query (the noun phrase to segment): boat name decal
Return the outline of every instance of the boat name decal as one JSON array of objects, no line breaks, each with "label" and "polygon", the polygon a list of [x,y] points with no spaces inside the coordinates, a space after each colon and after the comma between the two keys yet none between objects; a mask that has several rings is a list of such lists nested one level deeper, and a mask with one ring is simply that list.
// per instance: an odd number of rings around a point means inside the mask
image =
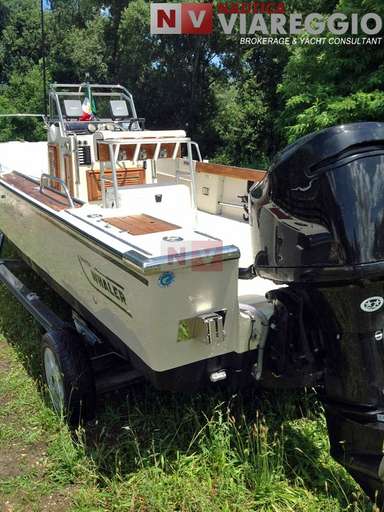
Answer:
[{"label": "boat name decal", "polygon": [[124,287],[93,266],[85,259],[79,256],[78,258],[83,271],[88,281],[91,285],[94,288],[105,297],[127,313],[131,317],[133,316],[127,308],[127,302]]}]

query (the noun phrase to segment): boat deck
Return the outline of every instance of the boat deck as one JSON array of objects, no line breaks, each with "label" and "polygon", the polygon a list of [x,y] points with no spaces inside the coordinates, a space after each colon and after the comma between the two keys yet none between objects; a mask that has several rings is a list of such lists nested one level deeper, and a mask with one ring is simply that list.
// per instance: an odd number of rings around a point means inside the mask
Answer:
[{"label": "boat deck", "polygon": [[[0,180],[12,186],[36,200],[58,212],[59,216],[70,222],[79,229],[89,232],[117,250],[123,253],[133,248],[148,257],[156,257],[163,254],[167,250],[162,233],[166,231],[173,231],[172,235],[180,237],[184,242],[186,249],[207,248],[232,244],[239,247],[241,255],[239,263],[241,267],[247,267],[253,262],[253,255],[249,227],[246,223],[211,214],[201,211],[197,212],[196,224],[192,227],[186,225],[186,219],[179,213],[178,220],[180,225],[173,224],[170,219],[161,219],[156,216],[161,212],[155,209],[146,213],[135,214],[123,213],[119,216],[108,217],[98,204],[84,204],[80,201],[75,201],[75,209],[70,208],[66,197],[58,191],[46,188],[41,192],[38,180],[16,172],[12,172],[0,175]],[[250,281],[240,280],[238,284],[238,293],[239,301],[248,304],[265,304],[265,293],[280,286],[261,278]],[[213,233],[215,237],[205,233]]]},{"label": "boat deck", "polygon": [[[16,172],[0,175],[2,180],[35,199],[56,211],[61,211],[70,207],[66,196],[57,191],[56,191],[51,188],[45,188],[41,192],[39,182],[29,177],[20,174]],[[83,204],[78,201],[74,201],[75,207],[79,207]]]}]

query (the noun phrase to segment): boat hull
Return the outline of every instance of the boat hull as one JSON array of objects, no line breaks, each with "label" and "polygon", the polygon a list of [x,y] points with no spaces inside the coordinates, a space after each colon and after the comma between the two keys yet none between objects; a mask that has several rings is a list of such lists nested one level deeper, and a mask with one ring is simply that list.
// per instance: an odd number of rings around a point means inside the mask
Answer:
[{"label": "boat hull", "polygon": [[[90,323],[138,368],[159,388],[175,389],[193,387],[209,380],[209,373],[224,368],[237,375],[240,369],[250,368],[255,359],[255,350],[248,351],[245,341],[239,340],[239,320],[237,292],[238,265],[236,259],[224,261],[220,268],[182,267],[174,270],[174,281],[168,286],[161,285],[160,274],[145,275],[130,269],[123,260],[122,256],[67,222],[54,212],[36,203],[0,181],[0,229],[16,246],[39,274],[69,302],[72,307]],[[223,343],[215,345],[204,343],[199,339],[178,340],[179,322],[203,313],[226,310],[225,329],[226,335]]]}]

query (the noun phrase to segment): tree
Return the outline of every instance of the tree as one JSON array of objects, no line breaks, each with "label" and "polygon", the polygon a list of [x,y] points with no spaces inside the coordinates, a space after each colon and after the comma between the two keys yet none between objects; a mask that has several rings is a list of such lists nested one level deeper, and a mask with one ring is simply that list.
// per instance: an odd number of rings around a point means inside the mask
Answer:
[{"label": "tree", "polygon": [[39,3],[31,0],[21,0],[17,2],[12,2],[8,0],[0,2],[0,28],[1,32],[0,45],[0,77],[2,83],[6,82],[13,72],[24,73],[35,63],[39,61],[41,53],[40,16]]},{"label": "tree", "polygon": [[[11,74],[8,84],[2,87],[2,93],[0,97],[0,113],[29,113],[44,114],[43,93],[41,78],[41,65],[33,65],[27,72],[21,74],[15,71]],[[17,139],[38,140],[42,140],[46,139],[46,134],[43,122],[40,118],[0,118],[0,141],[4,141]]]},{"label": "tree", "polygon": [[149,33],[149,3],[142,0],[133,0],[122,14],[119,31],[120,39],[120,60],[118,77],[121,82],[127,84],[135,96],[139,114],[147,118],[149,126],[157,128],[185,128],[192,137],[200,139],[203,143],[203,151],[207,151],[209,147],[215,144],[216,135],[212,131],[212,120],[215,115],[215,99],[212,85],[220,71],[215,62],[215,37],[195,36],[154,36]]},{"label": "tree", "polygon": [[[226,36],[217,27],[210,36],[162,36],[150,34],[149,25],[150,2],[146,0],[51,0],[45,11],[47,72],[51,80],[59,82],[82,82],[88,72],[91,81],[121,83],[129,88],[135,97],[138,115],[147,118],[147,126],[151,128],[184,128],[201,146],[203,155],[230,163],[263,167],[283,144],[309,132],[334,124],[360,120],[381,120],[384,116],[383,82],[384,78],[384,50],[380,47],[337,46],[333,45],[288,47],[262,45],[245,47],[238,45],[238,35]],[[43,112],[41,75],[40,6],[38,0],[0,0],[0,81],[2,85],[0,112]],[[299,11],[305,15],[314,11],[328,15],[334,11],[363,13],[374,11],[384,16],[384,7],[372,0],[286,0],[287,12]],[[46,138],[37,123],[31,120],[0,122],[0,136],[3,141],[11,136]]]},{"label": "tree", "polygon": [[[354,46],[332,45],[328,43],[320,46],[300,46],[292,49],[283,79],[278,89],[284,100],[284,108],[279,119],[284,137],[289,143],[307,133],[337,124],[372,120],[377,121],[384,120],[384,94],[382,90],[384,82],[384,50],[382,46]],[[336,8],[336,12],[343,12],[348,15],[356,11],[360,16],[372,10],[384,16],[384,7],[370,0],[340,0]],[[326,36],[328,40],[333,35],[328,33]]]},{"label": "tree", "polygon": [[255,168],[265,168],[267,164],[267,155],[268,141],[265,135],[269,121],[269,111],[264,92],[254,77],[251,76],[240,84],[234,82],[230,85],[220,85],[216,91],[218,103],[218,113],[214,122],[219,141],[218,148],[215,156],[216,160],[223,163],[249,166]]}]

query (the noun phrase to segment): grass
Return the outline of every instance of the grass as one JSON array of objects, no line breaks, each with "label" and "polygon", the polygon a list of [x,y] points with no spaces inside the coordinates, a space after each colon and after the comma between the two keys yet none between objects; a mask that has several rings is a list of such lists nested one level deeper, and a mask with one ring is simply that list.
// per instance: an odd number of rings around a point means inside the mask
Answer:
[{"label": "grass", "polygon": [[[312,391],[296,393],[257,393],[254,388],[235,394],[223,391],[186,395],[156,392],[148,385],[135,386],[125,391],[102,397],[99,401],[97,422],[76,433],[70,432],[63,421],[52,412],[40,379],[39,340],[41,334],[37,325],[4,288],[0,287],[0,512],[35,511],[179,511],[204,512],[213,511],[307,512],[372,511],[372,506],[352,479],[329,457],[326,427],[321,407]],[[60,302],[52,297],[53,303],[60,309]]]}]

